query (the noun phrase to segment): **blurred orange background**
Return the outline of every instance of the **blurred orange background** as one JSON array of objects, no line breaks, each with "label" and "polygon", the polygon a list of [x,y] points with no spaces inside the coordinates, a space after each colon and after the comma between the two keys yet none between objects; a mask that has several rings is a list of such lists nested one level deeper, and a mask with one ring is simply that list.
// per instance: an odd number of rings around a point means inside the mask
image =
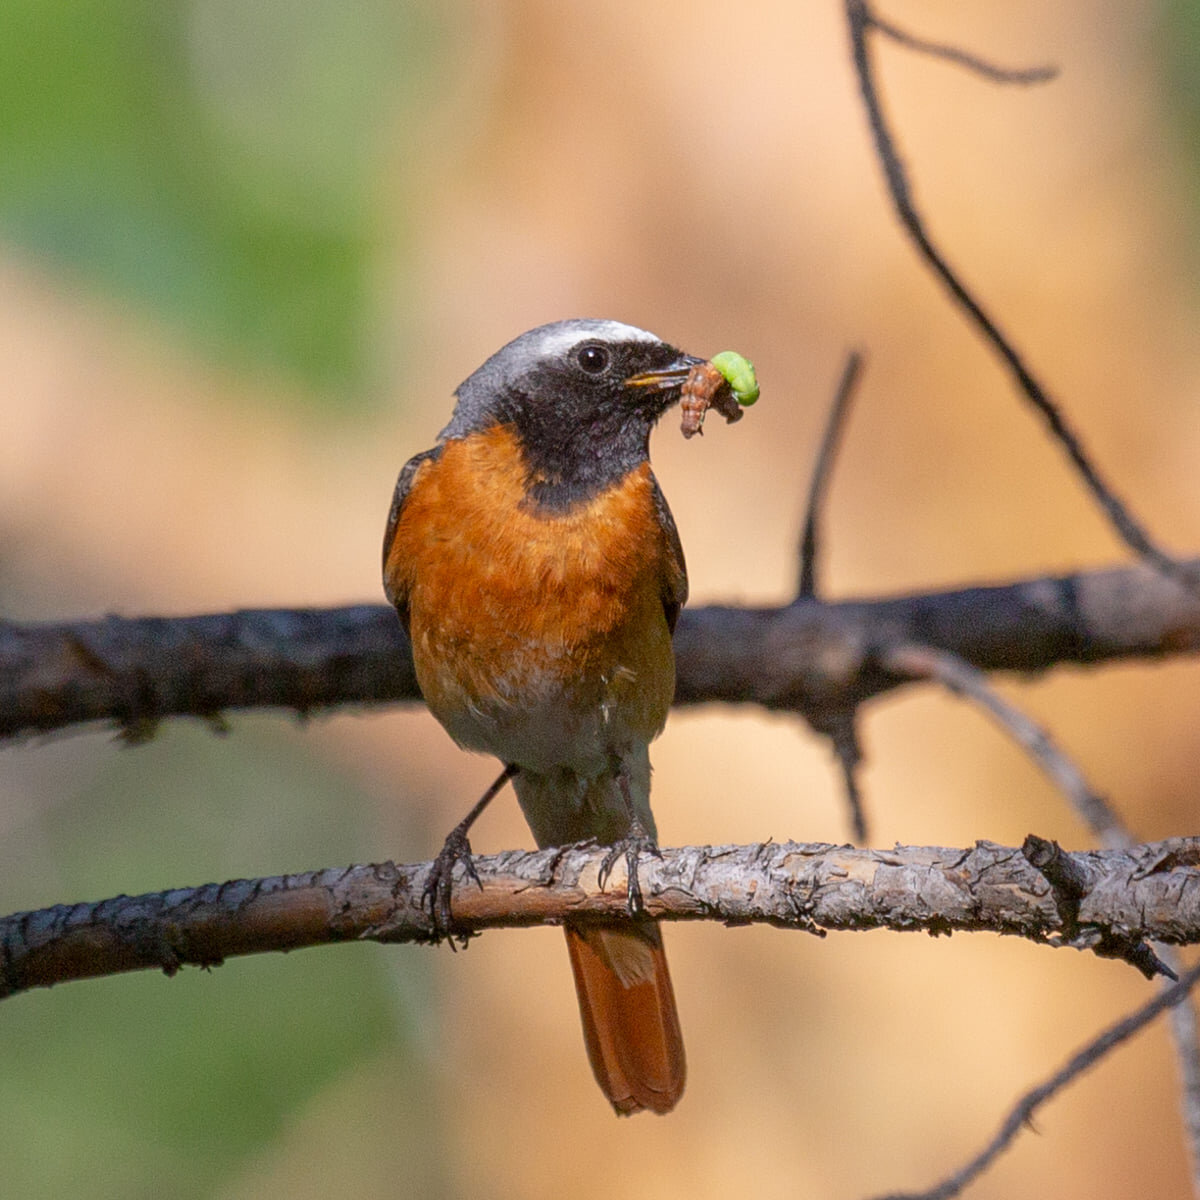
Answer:
[{"label": "blurred orange background", "polygon": [[[446,2],[438,11],[358,3],[334,18],[309,6],[169,5],[170,81],[234,171],[255,164],[247,191],[309,232],[360,257],[355,327],[324,360],[307,350],[347,318],[338,293],[299,286],[281,238],[280,286],[213,323],[178,299],[225,268],[200,250],[190,261],[129,205],[133,268],[160,253],[162,302],[83,256],[55,253],[0,207],[0,604],[8,618],[39,619],[379,601],[378,548],[396,471],[445,424],[457,383],[517,332],[562,316],[614,316],[704,355],[732,346],[756,362],[764,397],[740,425],[685,444],[668,418],[652,449],[687,551],[693,602],[781,603],[794,587],[801,500],[829,398],[849,347],[869,356],[829,504],[824,577],[829,598],[920,590],[1105,565],[1127,556],[985,347],[918,262],[891,215],[867,133],[836,4]],[[228,964],[218,972],[96,981],[9,1000],[0,1011],[0,1174],[19,1196],[626,1196],[856,1197],[932,1185],[982,1145],[1016,1096],[1151,991],[1126,965],[989,937],[828,936],[690,924],[667,932],[689,1057],[689,1092],[671,1117],[616,1121],[589,1076],[561,934],[552,930],[487,935],[463,954],[364,945]],[[1108,478],[1165,545],[1192,553],[1200,542],[1196,191],[1169,65],[1192,46],[1178,10],[1117,4],[895,2],[890,19],[1010,65],[1058,64],[1049,86],[1003,88],[885,43],[877,49],[884,96],[933,234],[1060,401]],[[356,861],[427,859],[496,769],[457,750],[427,713],[411,708],[316,717],[234,714],[228,738],[179,722],[140,749],[120,749],[106,730],[26,742],[0,751],[0,899],[7,910]],[[872,843],[1017,843],[1031,830],[1079,848],[1091,838],[1029,761],[978,713],[929,688],[877,702],[863,716]],[[828,747],[791,719],[714,707],[674,714],[654,753],[656,814],[663,844],[847,839],[849,824]],[[1181,1197],[1189,1194],[1170,1043],[1160,1022],[1046,1108],[970,1196]],[[1200,692],[1192,662],[998,680],[1002,692],[1046,723],[1141,838],[1192,833]],[[531,844],[510,794],[477,827],[477,851]],[[100,187],[66,152],[38,170],[83,194]],[[131,154],[189,156],[165,130]],[[209,167],[201,163],[180,193],[200,208]],[[36,141],[44,112],[9,114]]]}]

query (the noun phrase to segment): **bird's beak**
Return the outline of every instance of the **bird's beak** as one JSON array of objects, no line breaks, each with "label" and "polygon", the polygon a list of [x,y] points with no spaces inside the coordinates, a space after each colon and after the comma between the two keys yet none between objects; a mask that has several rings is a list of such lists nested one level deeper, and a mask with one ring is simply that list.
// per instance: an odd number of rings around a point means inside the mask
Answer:
[{"label": "bird's beak", "polygon": [[666,391],[680,388],[687,378],[692,368],[707,361],[695,356],[682,354],[666,367],[632,376],[624,380],[626,387],[643,388],[654,391]]}]

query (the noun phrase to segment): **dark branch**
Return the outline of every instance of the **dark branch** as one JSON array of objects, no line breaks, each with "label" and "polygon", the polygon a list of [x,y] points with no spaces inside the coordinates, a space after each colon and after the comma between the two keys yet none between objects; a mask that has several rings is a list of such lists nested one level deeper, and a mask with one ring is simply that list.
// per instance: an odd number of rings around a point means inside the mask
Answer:
[{"label": "dark branch", "polygon": [[410,651],[393,608],[363,605],[335,609],[251,610],[184,617],[109,618],[59,624],[28,624],[0,621],[0,737],[50,731],[81,722],[111,719],[137,737],[161,719],[184,715],[214,719],[226,709],[285,707],[304,715],[315,709],[420,699]]},{"label": "dark branch", "polygon": [[[796,843],[674,849],[643,858],[639,870],[647,912],[660,919],[760,923],[818,933],[882,928],[938,934],[987,930],[1060,946],[1081,946],[1081,932],[1180,943],[1200,941],[1200,839],[1176,839],[1127,852],[1097,851],[1068,854],[1078,886],[1067,937],[1054,890],[1020,850],[982,842],[966,850],[911,847],[885,851]],[[357,940],[424,943],[436,939],[424,894],[432,864],[401,866],[388,863],[191,888],[16,914],[0,920],[0,996],[66,981],[152,967],[173,973],[184,964],[212,966],[231,956]],[[586,845],[560,850],[513,852],[475,859],[481,886],[463,886],[463,869],[457,871],[453,909],[456,932],[623,917],[627,896],[619,862],[603,892],[596,885],[606,848]]]},{"label": "dark branch", "polygon": [[[883,665],[883,656],[893,646],[912,641],[955,655],[978,670],[1036,672],[1066,663],[1101,663],[1127,658],[1158,658],[1200,651],[1200,597],[1147,568],[1130,568],[891,598],[824,603],[814,600],[761,609],[713,607],[683,611],[676,633],[677,704],[748,703],[801,714],[821,730],[838,714],[912,679]],[[84,722],[111,721],[139,733],[165,717],[190,716],[214,719],[227,710],[275,706],[304,713],[343,706],[420,700],[408,647],[393,610],[382,605],[319,610],[258,610],[173,618],[117,618],[59,624],[0,623],[0,738],[59,729]]]},{"label": "dark branch", "polygon": [[[844,0],[853,59],[876,150],[897,217],[929,267],[999,355],[1025,397],[1037,408],[1123,542],[1159,571],[1187,581],[1180,563],[1158,547],[1102,478],[1060,410],[1012,344],[950,266],[942,252],[935,246],[915,205],[908,176],[896,147],[896,140],[885,119],[870,54],[869,35],[872,28],[884,29],[866,0]],[[885,31],[896,36],[889,26]]]}]

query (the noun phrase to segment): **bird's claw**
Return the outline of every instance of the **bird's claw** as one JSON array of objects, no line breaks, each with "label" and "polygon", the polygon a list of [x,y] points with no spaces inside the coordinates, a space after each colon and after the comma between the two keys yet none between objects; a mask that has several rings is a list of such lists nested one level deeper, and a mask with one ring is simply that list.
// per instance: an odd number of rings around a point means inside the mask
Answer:
[{"label": "bird's claw", "polygon": [[483,890],[482,881],[475,867],[469,839],[464,829],[456,828],[447,836],[441,850],[433,861],[422,895],[422,904],[428,904],[436,936],[440,939],[451,935],[453,922],[452,906],[453,875],[456,864],[462,863],[466,877]]},{"label": "bird's claw", "polygon": [[632,918],[638,918],[644,915],[645,909],[638,874],[639,855],[646,852],[661,860],[662,854],[655,840],[638,823],[627,836],[612,844],[600,865],[597,878],[599,888],[603,891],[617,861],[624,857],[627,871],[627,914]]}]

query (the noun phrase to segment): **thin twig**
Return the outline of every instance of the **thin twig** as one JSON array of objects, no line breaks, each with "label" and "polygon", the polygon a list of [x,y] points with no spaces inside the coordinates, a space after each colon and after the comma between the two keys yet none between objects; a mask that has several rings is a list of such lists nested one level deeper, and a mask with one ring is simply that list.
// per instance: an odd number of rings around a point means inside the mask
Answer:
[{"label": "thin twig", "polygon": [[1103,843],[1113,849],[1126,848],[1133,842],[1116,812],[1088,783],[1079,767],[1056,745],[1048,732],[1014,705],[1005,700],[992,688],[984,675],[955,655],[925,646],[908,643],[889,648],[882,656],[886,668],[915,677],[934,679],[950,690],[974,702],[993,717],[1002,728],[1022,746],[1069,801],[1076,812]]},{"label": "thin twig", "polygon": [[[1132,836],[1112,807],[1090,787],[1078,767],[1054,744],[1048,733],[1013,705],[1007,703],[991,688],[982,674],[956,656],[918,646],[900,646],[889,652],[890,665],[926,673],[957,693],[967,696],[989,712],[1031,755],[1068,798],[1076,812],[1105,844],[1114,849],[1129,849],[1135,844]],[[1200,1035],[1191,998],[1173,1006],[1170,1023],[1181,1079],[1182,1111],[1195,1194],[1200,1197]],[[1137,939],[1115,938],[1126,950],[1121,956],[1140,966],[1147,954],[1177,976],[1181,971],[1180,955],[1167,946],[1149,946]]]},{"label": "thin twig", "polygon": [[[853,395],[864,361],[862,352],[855,350],[848,354],[832,403],[808,490],[799,556],[800,564],[796,602],[811,601],[816,598],[821,514]],[[810,720],[811,726],[829,737],[841,768],[855,840],[862,845],[868,840],[868,831],[857,774],[861,756],[856,727],[857,706],[851,705],[840,709],[832,708],[818,720]]]},{"label": "thin twig", "polygon": [[[1182,1097],[1182,1115],[1191,1173],[1193,1194],[1200,1197],[1200,1031],[1197,1026],[1195,1004],[1190,996],[1186,1001],[1172,1007],[1169,1017],[1172,1037],[1176,1048],[1176,1058],[1179,1066]],[[1175,947],[1161,946],[1156,948],[1164,962],[1178,975],[1183,973],[1181,955]]]},{"label": "thin twig", "polygon": [[[1077,764],[1055,744],[1048,731],[994,691],[985,676],[953,654],[912,643],[895,645],[880,654],[886,668],[920,678],[934,679],[954,693],[974,702],[992,717],[1027,752],[1061,792],[1097,837],[1112,849],[1128,849],[1134,842],[1115,810],[1089,784]],[[1053,887],[1064,925],[1064,935],[1070,940],[1077,936],[1078,901],[1086,894],[1084,878],[1075,872],[1070,880],[1063,877],[1062,866],[1072,862],[1054,843],[1031,837],[1026,841],[1026,854]],[[1161,972],[1176,977],[1143,939],[1109,931],[1098,933],[1091,945],[1100,955],[1123,958],[1149,977]]]},{"label": "thin twig", "polygon": [[840,714],[839,718],[832,721],[828,730],[836,756],[841,767],[847,804],[849,808],[855,840],[860,845],[866,844],[869,839],[867,822],[858,779],[858,769],[863,759],[857,729],[857,709],[852,709]]},{"label": "thin twig", "polygon": [[1058,68],[1051,65],[1020,69],[1003,68],[958,47],[917,37],[871,12],[868,17],[872,26],[905,48],[959,65],[995,83],[1002,84],[1031,85],[1050,81],[1058,76]]},{"label": "thin twig", "polygon": [[1162,990],[1155,997],[1084,1046],[1054,1075],[1025,1094],[1012,1109],[991,1141],[982,1152],[934,1188],[918,1193],[892,1193],[877,1200],[951,1200],[984,1171],[1009,1144],[1043,1104],[1122,1043],[1141,1030],[1165,1009],[1180,1004],[1200,978],[1200,964],[1186,973],[1180,982]]},{"label": "thin twig", "polygon": [[842,708],[832,708],[820,714],[819,720],[810,719],[810,724],[815,732],[829,739],[842,774],[845,798],[855,842],[861,846],[869,841],[868,828],[858,776],[858,771],[863,759],[857,728],[858,706],[849,706]]},{"label": "thin twig", "polygon": [[838,384],[814,467],[806,502],[806,512],[800,549],[800,567],[796,599],[810,599],[817,595],[817,566],[821,512],[851,401],[864,361],[862,353],[856,349],[848,355]]},{"label": "thin twig", "polygon": [[[1027,399],[1039,410],[1060,445],[1126,545],[1156,569],[1194,587],[1197,579],[1155,543],[1102,478],[1060,410],[995,322],[969,291],[931,240],[915,204],[908,176],[896,148],[896,142],[884,116],[872,66],[868,35],[872,28],[883,28],[867,0],[844,0],[855,67],[875,146],[898,218],[925,261],[999,355]],[[894,37],[893,29],[884,30]]]}]

